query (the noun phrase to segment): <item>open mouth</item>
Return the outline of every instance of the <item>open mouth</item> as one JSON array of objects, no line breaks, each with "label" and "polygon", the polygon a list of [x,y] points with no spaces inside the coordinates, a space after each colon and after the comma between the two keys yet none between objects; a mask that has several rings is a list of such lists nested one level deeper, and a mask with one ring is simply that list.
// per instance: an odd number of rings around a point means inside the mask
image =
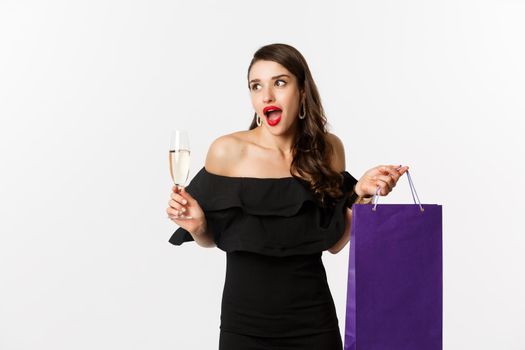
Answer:
[{"label": "open mouth", "polygon": [[281,119],[282,111],[279,107],[273,106],[269,106],[264,108],[263,112],[267,119],[270,125],[274,125],[278,123]]}]

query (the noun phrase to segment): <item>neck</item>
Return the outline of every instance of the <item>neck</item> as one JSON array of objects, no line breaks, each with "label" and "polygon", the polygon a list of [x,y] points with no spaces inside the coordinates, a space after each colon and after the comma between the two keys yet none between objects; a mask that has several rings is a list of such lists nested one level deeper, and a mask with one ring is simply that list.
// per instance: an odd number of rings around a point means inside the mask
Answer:
[{"label": "neck", "polygon": [[292,128],[286,133],[278,135],[272,134],[266,127],[262,126],[257,128],[258,142],[262,147],[270,149],[278,152],[284,156],[288,156],[291,154],[291,150],[295,137],[296,131]]}]

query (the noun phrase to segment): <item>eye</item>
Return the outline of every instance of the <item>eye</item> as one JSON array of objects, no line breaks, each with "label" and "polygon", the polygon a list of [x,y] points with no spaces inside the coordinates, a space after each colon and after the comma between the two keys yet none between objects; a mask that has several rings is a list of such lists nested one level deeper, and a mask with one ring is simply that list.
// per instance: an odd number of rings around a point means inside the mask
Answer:
[{"label": "eye", "polygon": [[[276,81],[276,85],[280,86],[284,86],[286,83],[286,81],[279,79],[277,80]],[[281,82],[284,84],[280,84],[280,85],[277,83]]]},{"label": "eye", "polygon": [[261,85],[257,84],[259,83],[255,83],[251,85],[251,90],[256,90],[256,87]]}]

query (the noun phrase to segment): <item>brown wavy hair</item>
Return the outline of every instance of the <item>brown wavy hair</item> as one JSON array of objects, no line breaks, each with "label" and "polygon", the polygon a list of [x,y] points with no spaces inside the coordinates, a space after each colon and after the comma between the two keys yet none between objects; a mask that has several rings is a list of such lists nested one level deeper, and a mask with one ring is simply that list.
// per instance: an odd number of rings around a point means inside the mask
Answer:
[{"label": "brown wavy hair", "polygon": [[[335,200],[346,194],[341,191],[343,176],[330,168],[329,164],[334,151],[332,146],[328,140],[327,129],[327,121],[321,101],[319,93],[307,63],[302,54],[292,46],[281,43],[274,43],[260,48],[255,52],[248,68],[247,80],[253,64],[260,60],[274,61],[280,64],[293,74],[297,80],[300,89],[305,91],[304,107],[306,116],[304,119],[299,119],[298,131],[292,146],[293,159],[291,165],[292,173],[294,177],[304,181],[304,177],[310,179],[308,183],[320,205],[325,208],[333,206]],[[249,128],[251,130],[257,127],[256,112]],[[294,175],[299,174],[302,178]]]}]

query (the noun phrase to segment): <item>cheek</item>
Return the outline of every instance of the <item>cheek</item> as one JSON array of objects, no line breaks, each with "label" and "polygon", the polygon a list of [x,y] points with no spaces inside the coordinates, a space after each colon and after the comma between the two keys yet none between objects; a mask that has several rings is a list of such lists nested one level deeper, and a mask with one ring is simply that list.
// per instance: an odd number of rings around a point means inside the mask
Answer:
[{"label": "cheek", "polygon": [[258,101],[257,103],[257,99],[255,99],[252,95],[251,98],[251,100],[252,108],[253,106],[254,110],[258,111],[256,110],[260,107]]},{"label": "cheek", "polygon": [[297,113],[299,108],[299,102],[296,96],[292,96],[288,98],[286,102],[287,110],[292,113]]}]

